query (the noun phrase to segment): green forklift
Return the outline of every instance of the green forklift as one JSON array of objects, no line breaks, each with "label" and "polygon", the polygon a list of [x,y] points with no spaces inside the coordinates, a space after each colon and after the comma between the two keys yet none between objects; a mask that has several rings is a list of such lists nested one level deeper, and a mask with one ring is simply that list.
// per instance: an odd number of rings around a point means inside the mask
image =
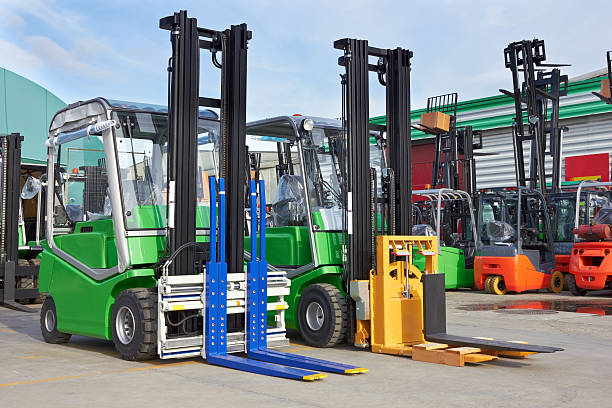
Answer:
[{"label": "green forklift", "polygon": [[[47,172],[46,239],[40,242],[44,249],[40,256],[40,291],[46,294],[40,317],[41,332],[47,343],[67,343],[73,334],[112,340],[121,357],[128,360],[183,358],[201,356],[210,364],[276,377],[310,381],[327,377],[319,371],[354,375],[368,371],[359,367],[280,352],[271,348],[288,344],[282,327],[266,325],[266,314],[286,309],[282,297],[288,293],[285,272],[267,273],[265,244],[266,218],[257,208],[266,208],[264,181],[248,180],[246,169],[246,67],[247,45],[252,35],[244,23],[221,31],[202,28],[182,10],[160,20],[160,28],[169,31],[173,52],[168,64],[169,82],[168,108],[97,98],[69,105],[54,116],[49,129]],[[221,70],[221,98],[199,96],[200,50],[211,51],[213,64]],[[249,208],[250,260],[244,263],[245,214]],[[211,155],[199,148],[211,140],[218,140],[220,148]],[[219,109],[218,116],[208,109]]]}]

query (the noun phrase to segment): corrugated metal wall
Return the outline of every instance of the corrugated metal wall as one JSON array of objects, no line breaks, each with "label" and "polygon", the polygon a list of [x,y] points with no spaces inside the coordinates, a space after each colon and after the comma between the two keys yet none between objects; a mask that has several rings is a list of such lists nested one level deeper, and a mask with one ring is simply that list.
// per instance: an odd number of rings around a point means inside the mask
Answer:
[{"label": "corrugated metal wall", "polygon": [[[477,188],[516,186],[511,128],[506,127],[495,129],[485,130],[483,136],[483,149],[474,152],[478,154],[486,153],[490,155],[476,157]],[[566,126],[570,129],[564,133],[563,148],[563,157],[599,153],[612,153],[612,114],[607,114],[590,115],[561,120],[561,125]],[[546,166],[547,174],[551,172],[551,161],[547,160]],[[564,159],[562,165],[562,175],[560,179],[564,180]],[[526,161],[530,155],[526,147]]]}]

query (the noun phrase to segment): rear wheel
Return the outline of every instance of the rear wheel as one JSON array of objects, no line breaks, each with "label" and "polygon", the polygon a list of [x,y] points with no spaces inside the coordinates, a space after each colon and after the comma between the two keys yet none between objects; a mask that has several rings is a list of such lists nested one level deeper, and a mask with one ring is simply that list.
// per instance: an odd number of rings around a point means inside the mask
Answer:
[{"label": "rear wheel", "polygon": [[341,292],[334,286],[330,284],[315,284],[306,288],[301,295],[298,307],[298,324],[300,332],[304,340],[310,345],[317,347],[331,347],[340,343],[344,340],[348,324],[347,315],[347,305],[346,300]]},{"label": "rear wheel", "polygon": [[564,273],[564,290],[569,290],[569,282],[570,276],[574,276],[570,273]]},{"label": "rear wheel", "polygon": [[494,276],[490,282],[491,293],[493,293],[499,295],[504,295],[508,292],[507,291],[503,277],[499,276]]},{"label": "rear wheel", "polygon": [[563,273],[557,270],[554,270],[551,275],[550,283],[549,286],[549,290],[554,293],[559,293],[563,290],[564,282],[564,278]]},{"label": "rear wheel", "polygon": [[485,292],[491,294],[493,293],[491,287],[491,282],[494,276],[492,275],[488,275],[485,280],[484,287]]},{"label": "rear wheel", "polygon": [[66,343],[71,339],[71,334],[59,332],[57,328],[57,321],[58,323],[57,313],[54,301],[51,296],[47,296],[41,308],[40,320],[41,332],[46,343],[57,344]]},{"label": "rear wheel", "polygon": [[145,360],[156,356],[157,346],[157,295],[153,289],[139,288],[122,291],[116,299],[112,309],[111,323],[113,343],[123,359],[128,360]]},{"label": "rear wheel", "polygon": [[575,296],[584,296],[588,290],[578,287],[576,283],[575,277],[573,274],[569,273],[568,283],[568,287],[571,294]]}]

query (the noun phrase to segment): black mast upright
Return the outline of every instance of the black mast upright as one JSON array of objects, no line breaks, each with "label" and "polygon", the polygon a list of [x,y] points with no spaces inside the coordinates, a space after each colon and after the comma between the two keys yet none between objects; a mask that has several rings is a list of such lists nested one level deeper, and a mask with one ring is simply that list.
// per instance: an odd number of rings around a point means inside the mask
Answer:
[{"label": "black mast upright", "polygon": [[[168,248],[171,254],[177,255],[169,273],[174,275],[198,273],[202,265],[202,256],[195,251],[196,232],[197,132],[199,106],[220,109],[221,124],[220,175],[226,179],[228,242],[225,249],[229,272],[241,272],[243,268],[244,232],[244,199],[246,147],[246,57],[247,43],[251,36],[245,24],[237,25],[223,31],[219,31],[198,27],[196,18],[187,18],[187,12],[183,10],[160,20],[160,27],[171,32],[172,54],[169,69],[170,73],[168,163],[169,219],[169,239]],[[213,64],[221,69],[221,98],[199,97],[200,65],[200,49],[211,51]],[[222,55],[222,62],[216,60],[219,50]]]},{"label": "black mast upright", "polygon": [[[505,65],[512,72],[513,91],[499,90],[514,99],[515,115],[513,126],[513,140],[517,186],[526,186],[532,189],[540,189],[544,194],[549,190],[554,193],[560,190],[560,179],[562,155],[561,150],[563,130],[559,125],[559,107],[560,97],[567,94],[568,76],[560,74],[560,70],[556,68],[546,72],[543,67],[558,67],[565,64],[545,64],[546,54],[543,40],[534,39],[510,43],[504,50]],[[530,154],[529,159],[529,177],[525,173],[524,142],[529,143]],[[545,159],[548,154],[552,159],[552,173],[548,176],[545,170]],[[547,189],[547,175],[551,180],[551,188]]]},{"label": "black mast upright", "polygon": [[[168,117],[169,123],[168,154],[168,186],[169,222],[168,247],[171,253],[175,253],[180,247],[196,240],[196,192],[197,154],[197,132],[199,77],[199,40],[197,22],[196,18],[188,18],[185,10],[160,20],[160,27],[171,31],[172,55],[169,69],[171,77],[170,84]],[[173,275],[194,274],[196,265],[194,247],[187,247],[177,255],[169,273]]]},{"label": "black mast upright", "polygon": [[246,24],[232,26],[221,34],[222,51],[221,126],[221,175],[226,181],[227,213],[227,232],[229,240],[226,250],[226,259],[228,266],[228,272],[242,272],[244,258],[245,204],[244,191],[246,183],[246,101],[247,43],[251,36],[251,32],[247,30]]},{"label": "black mast upright", "polygon": [[37,312],[37,310],[22,305],[16,302],[17,299],[33,299],[39,297],[38,288],[19,288],[17,284],[21,278],[31,278],[34,282],[38,273],[38,267],[29,264],[23,265],[19,263],[19,231],[20,199],[21,157],[23,136],[17,133],[0,136],[0,164],[1,168],[0,197],[2,220],[0,224],[0,278],[3,283],[0,293],[0,303],[13,309],[30,312]]},{"label": "black mast upright", "polygon": [[369,183],[370,177],[369,132],[369,87],[368,52],[369,48],[367,40],[345,39],[334,42],[334,48],[344,49],[344,56],[338,61],[346,68],[346,96],[347,164],[347,183],[348,233],[349,256],[348,263],[348,279],[353,280],[368,279],[368,272],[372,262],[371,246],[372,238],[372,222],[370,214],[371,191]]},{"label": "black mast upright", "polygon": [[412,188],[411,165],[411,134],[410,89],[410,60],[413,52],[400,48],[387,50],[388,56],[386,60],[386,95],[387,141],[389,162],[388,166],[393,170],[395,177],[395,218],[390,220],[396,227],[396,234],[401,235],[410,235],[412,230]]}]

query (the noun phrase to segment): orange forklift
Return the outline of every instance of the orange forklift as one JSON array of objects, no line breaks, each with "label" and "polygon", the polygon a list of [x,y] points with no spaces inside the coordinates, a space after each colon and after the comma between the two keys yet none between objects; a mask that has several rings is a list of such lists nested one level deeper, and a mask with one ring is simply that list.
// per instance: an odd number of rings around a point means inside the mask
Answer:
[{"label": "orange forklift", "polygon": [[[512,73],[514,91],[499,90],[514,99],[515,115],[512,127],[516,180],[516,188],[485,191],[478,196],[480,242],[476,251],[474,270],[476,287],[489,293],[502,295],[509,291],[519,293],[528,290],[548,289],[559,293],[563,288],[563,273],[555,269],[555,257],[549,209],[551,197],[561,192],[561,147],[564,129],[559,126],[559,98],[567,94],[568,76],[560,74],[559,66],[564,64],[547,64],[544,40],[533,39],[510,43],[504,50],[505,65]],[[545,166],[547,155],[552,162],[552,174],[546,174]],[[525,149],[529,149],[528,175],[526,171]]]}]

